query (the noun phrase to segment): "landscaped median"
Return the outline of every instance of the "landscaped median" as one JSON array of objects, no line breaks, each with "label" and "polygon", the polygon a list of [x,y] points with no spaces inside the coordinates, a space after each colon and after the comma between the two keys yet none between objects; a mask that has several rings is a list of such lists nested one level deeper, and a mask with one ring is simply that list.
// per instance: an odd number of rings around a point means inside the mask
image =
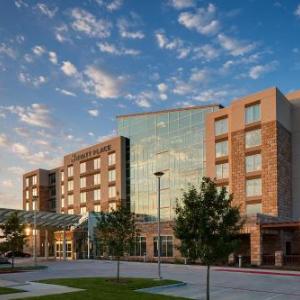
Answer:
[{"label": "landscaped median", "polygon": [[0,274],[13,273],[21,272],[32,271],[44,269],[48,268],[46,267],[48,266],[36,265],[38,266],[30,265],[23,265],[19,266],[15,266],[13,269],[11,266],[0,266]]},{"label": "landscaped median", "polygon": [[122,278],[119,283],[113,278],[72,278],[68,279],[52,279],[40,281],[42,283],[66,286],[74,288],[83,289],[83,291],[68,293],[64,294],[30,298],[25,299],[66,300],[72,299],[85,300],[99,299],[119,300],[129,299],[136,300],[160,299],[164,300],[171,299],[186,299],[184,298],[173,297],[151,294],[137,291],[142,289],[160,286],[170,285],[179,283],[178,281],[170,280],[139,279],[133,278]]},{"label": "landscaped median", "polygon": [[5,287],[0,287],[0,295],[11,294],[22,292],[21,290],[11,288]]}]

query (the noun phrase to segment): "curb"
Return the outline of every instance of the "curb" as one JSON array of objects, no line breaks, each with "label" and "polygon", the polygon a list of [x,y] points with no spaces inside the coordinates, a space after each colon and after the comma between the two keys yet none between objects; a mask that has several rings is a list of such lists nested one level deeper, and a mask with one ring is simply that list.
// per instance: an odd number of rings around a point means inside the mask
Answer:
[{"label": "curb", "polygon": [[164,285],[153,287],[141,289],[136,290],[136,291],[141,292],[146,292],[158,290],[162,288],[166,289],[170,288],[179,287],[187,285],[187,283],[185,282],[182,282],[173,284],[165,285]]}]

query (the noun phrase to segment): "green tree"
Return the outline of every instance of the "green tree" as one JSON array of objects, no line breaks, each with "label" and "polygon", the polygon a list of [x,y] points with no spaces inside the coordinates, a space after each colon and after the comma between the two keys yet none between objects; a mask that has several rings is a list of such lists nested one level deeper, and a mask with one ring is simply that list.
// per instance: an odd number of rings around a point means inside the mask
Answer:
[{"label": "green tree", "polygon": [[181,242],[179,249],[183,256],[193,261],[200,259],[201,263],[207,266],[206,299],[210,300],[210,266],[228,258],[228,255],[234,251],[238,245],[238,241],[237,236],[243,223],[241,219],[238,207],[232,206],[232,195],[228,196],[225,188],[218,192],[215,183],[210,178],[204,177],[200,187],[200,191],[193,186],[183,193],[181,201],[177,201],[175,222],[174,229],[174,234]]},{"label": "green tree", "polygon": [[96,235],[99,241],[104,248],[108,249],[109,253],[116,257],[117,263],[117,281],[121,280],[120,279],[120,259],[124,254],[129,252],[130,248],[133,244],[137,235],[138,235],[138,231],[136,228],[136,219],[134,213],[133,215],[127,207],[121,206],[116,210],[111,211],[113,212],[107,213],[101,212],[98,218]]},{"label": "green tree", "polygon": [[12,265],[11,263],[12,268],[14,268],[14,264],[15,252],[18,251],[22,251],[25,243],[24,224],[22,224],[17,212],[12,212],[14,213],[10,214],[8,218],[4,224],[0,225],[0,228],[2,232],[1,238],[4,238],[5,240],[2,244],[7,250],[11,251],[12,255],[11,257],[12,259]]}]

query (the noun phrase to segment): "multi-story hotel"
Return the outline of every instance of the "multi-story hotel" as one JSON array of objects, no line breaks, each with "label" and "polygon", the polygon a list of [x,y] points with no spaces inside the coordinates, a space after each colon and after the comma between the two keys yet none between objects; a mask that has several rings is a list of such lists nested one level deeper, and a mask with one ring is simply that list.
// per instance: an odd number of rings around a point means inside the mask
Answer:
[{"label": "multi-story hotel", "polygon": [[[176,199],[180,199],[183,190],[190,184],[199,185],[203,176],[215,178],[218,187],[225,186],[229,193],[233,194],[233,203],[239,206],[242,215],[246,216],[247,220],[241,234],[241,246],[237,253],[249,258],[253,264],[263,264],[265,259],[274,257],[276,250],[285,255],[300,253],[300,187],[298,183],[300,176],[300,91],[285,96],[276,88],[271,88],[264,91],[235,100],[226,109],[219,105],[199,106],[146,113],[117,116],[118,137],[65,156],[63,165],[53,170],[37,170],[24,174],[23,207],[27,210],[55,210],[59,213],[84,215],[88,212],[109,211],[116,208],[118,203],[125,202],[130,206],[131,210],[139,216],[141,232],[128,258],[154,260],[157,255],[157,197],[156,178],[153,173],[161,170],[164,174],[161,180],[162,256],[167,260],[180,259],[172,229]],[[85,247],[85,242],[79,241],[75,234],[77,229],[68,233],[69,257],[81,257]],[[55,233],[53,241],[56,245],[54,249],[59,249],[59,234]],[[97,249],[95,240],[94,256],[102,255]]]}]

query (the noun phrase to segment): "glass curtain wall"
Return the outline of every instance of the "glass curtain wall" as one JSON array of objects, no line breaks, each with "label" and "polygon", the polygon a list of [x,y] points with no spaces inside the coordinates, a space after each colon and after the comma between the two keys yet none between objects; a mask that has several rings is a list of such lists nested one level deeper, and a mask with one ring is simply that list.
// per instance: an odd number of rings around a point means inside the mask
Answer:
[{"label": "glass curtain wall", "polygon": [[157,171],[162,171],[165,173],[161,179],[161,218],[164,220],[170,220],[174,218],[174,209],[176,205],[176,199],[181,196],[183,190],[190,184],[198,185],[205,174],[205,121],[206,115],[219,109],[218,105],[208,107],[196,107],[192,109],[173,111],[169,111],[129,116],[118,117],[118,134],[130,138],[130,194],[131,210],[140,216],[145,221],[155,221],[157,214],[157,180],[153,173]]}]

